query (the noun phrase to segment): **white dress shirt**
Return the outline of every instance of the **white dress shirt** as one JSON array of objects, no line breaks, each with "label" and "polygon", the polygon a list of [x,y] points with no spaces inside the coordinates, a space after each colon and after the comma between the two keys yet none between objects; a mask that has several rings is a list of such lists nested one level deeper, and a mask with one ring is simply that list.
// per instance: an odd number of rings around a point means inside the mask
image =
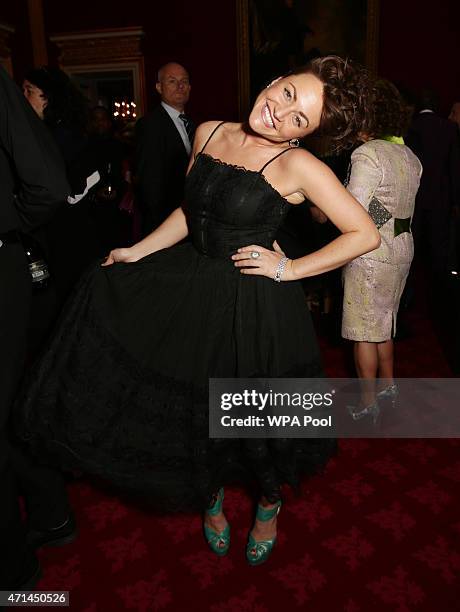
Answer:
[{"label": "white dress shirt", "polygon": [[188,155],[190,155],[191,151],[191,146],[190,141],[188,135],[186,131],[184,122],[179,118],[180,112],[174,108],[162,101],[161,104],[173,121],[181,137]]}]

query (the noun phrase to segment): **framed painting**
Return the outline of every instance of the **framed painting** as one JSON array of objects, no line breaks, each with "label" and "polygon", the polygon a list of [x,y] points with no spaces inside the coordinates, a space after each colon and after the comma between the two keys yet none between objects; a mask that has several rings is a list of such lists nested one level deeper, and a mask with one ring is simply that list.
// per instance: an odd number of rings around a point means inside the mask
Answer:
[{"label": "framed painting", "polygon": [[304,64],[310,59],[318,56],[332,53],[353,59],[367,66],[369,70],[376,72],[377,65],[379,0],[237,0],[237,10],[239,109],[240,118],[246,117],[251,103],[260,90],[275,77],[287,72],[293,67]]}]

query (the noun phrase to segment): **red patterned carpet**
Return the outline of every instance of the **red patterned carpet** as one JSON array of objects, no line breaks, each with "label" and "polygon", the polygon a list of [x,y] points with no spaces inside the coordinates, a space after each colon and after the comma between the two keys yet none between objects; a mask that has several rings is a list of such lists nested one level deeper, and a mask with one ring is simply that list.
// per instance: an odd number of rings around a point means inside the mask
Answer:
[{"label": "red patterned carpet", "polygon": [[[70,590],[71,610],[86,612],[153,611],[269,612],[298,610],[316,612],[434,612],[455,612],[459,610],[460,540],[459,490],[460,480],[459,440],[346,440],[341,442],[339,456],[330,462],[324,475],[303,482],[304,497],[298,500],[288,493],[279,518],[279,545],[266,565],[254,568],[246,566],[244,547],[252,516],[251,502],[242,490],[233,488],[226,491],[225,510],[234,530],[230,555],[219,560],[204,546],[199,516],[152,516],[80,479],[69,486],[80,530],[78,541],[60,549],[47,549],[39,552],[45,574],[38,588],[45,590]],[[422,334],[397,343],[398,376],[450,376],[450,372],[430,326],[419,314],[411,322]],[[329,376],[347,376],[347,352],[343,347],[333,348],[321,341]]]}]

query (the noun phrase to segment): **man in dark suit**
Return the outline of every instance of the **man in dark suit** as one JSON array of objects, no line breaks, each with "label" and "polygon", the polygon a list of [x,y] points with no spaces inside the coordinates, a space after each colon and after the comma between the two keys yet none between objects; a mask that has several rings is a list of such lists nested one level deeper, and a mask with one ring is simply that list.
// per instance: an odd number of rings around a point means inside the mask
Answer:
[{"label": "man in dark suit", "polygon": [[[457,126],[452,122],[436,114],[437,98],[433,92],[424,91],[420,100],[420,112],[415,116],[405,139],[406,143],[420,159],[423,169],[419,190],[417,194],[412,229],[414,239],[415,263],[423,261],[423,267],[427,271],[428,291],[428,300],[431,313],[452,368],[455,373],[460,373],[460,322],[459,317],[460,291],[458,275],[458,263],[455,251],[458,238],[455,234],[460,208],[460,144]],[[413,265],[407,287],[415,289]]]},{"label": "man in dark suit", "polygon": [[452,122],[436,114],[437,100],[433,92],[425,91],[420,100],[421,110],[414,118],[405,139],[406,143],[420,159],[423,169],[419,190],[417,194],[412,229],[414,237],[415,257],[419,257],[422,252],[429,257],[426,262],[435,283],[446,276],[448,269],[450,230],[453,213],[460,205],[460,152],[458,131]]},{"label": "man in dark suit", "polygon": [[137,159],[136,168],[138,201],[141,209],[143,220],[143,235],[147,235],[167,218],[171,212],[181,204],[183,198],[185,177],[193,139],[193,124],[185,114],[185,107],[188,102],[191,88],[188,73],[184,67],[176,63],[168,63],[159,69],[156,87],[162,102],[149,114],[136,123],[136,137]]},{"label": "man in dark suit", "polygon": [[[31,279],[24,250],[17,230],[25,231],[41,226],[66,199],[69,192],[63,161],[50,134],[17,87],[0,66],[0,345],[1,349],[0,382],[0,590],[33,588],[41,570],[33,549],[53,540],[71,536],[73,528],[69,530],[70,511],[61,475],[53,470],[36,466],[11,442],[8,425],[10,411],[25,359],[31,295]],[[19,487],[25,495],[29,526],[28,534],[22,524],[18,501]]]},{"label": "man in dark suit", "polygon": [[[452,364],[455,375],[460,377],[460,207],[454,210],[452,231],[451,234],[453,237],[450,254],[452,263],[451,270],[451,279],[454,291],[453,290],[454,298],[452,307],[454,314],[454,327],[452,335],[453,355]],[[457,126],[460,139],[460,102],[455,102],[453,105],[448,119]],[[460,167],[458,172],[460,175]]]}]

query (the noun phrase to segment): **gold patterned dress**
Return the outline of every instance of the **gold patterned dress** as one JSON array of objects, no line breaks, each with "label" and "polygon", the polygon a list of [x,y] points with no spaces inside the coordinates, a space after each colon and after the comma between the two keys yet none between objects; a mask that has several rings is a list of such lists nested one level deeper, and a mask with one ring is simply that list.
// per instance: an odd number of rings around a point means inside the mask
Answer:
[{"label": "gold patterned dress", "polygon": [[379,230],[381,237],[380,247],[352,261],[344,267],[343,274],[344,294],[342,332],[344,338],[356,341],[379,342],[390,340],[396,330],[396,318],[400,300],[410,268],[414,250],[410,226],[414,210],[415,198],[419,185],[422,169],[421,163],[407,146],[377,139],[362,145],[354,151],[351,160],[351,173],[347,188],[369,213]]}]

